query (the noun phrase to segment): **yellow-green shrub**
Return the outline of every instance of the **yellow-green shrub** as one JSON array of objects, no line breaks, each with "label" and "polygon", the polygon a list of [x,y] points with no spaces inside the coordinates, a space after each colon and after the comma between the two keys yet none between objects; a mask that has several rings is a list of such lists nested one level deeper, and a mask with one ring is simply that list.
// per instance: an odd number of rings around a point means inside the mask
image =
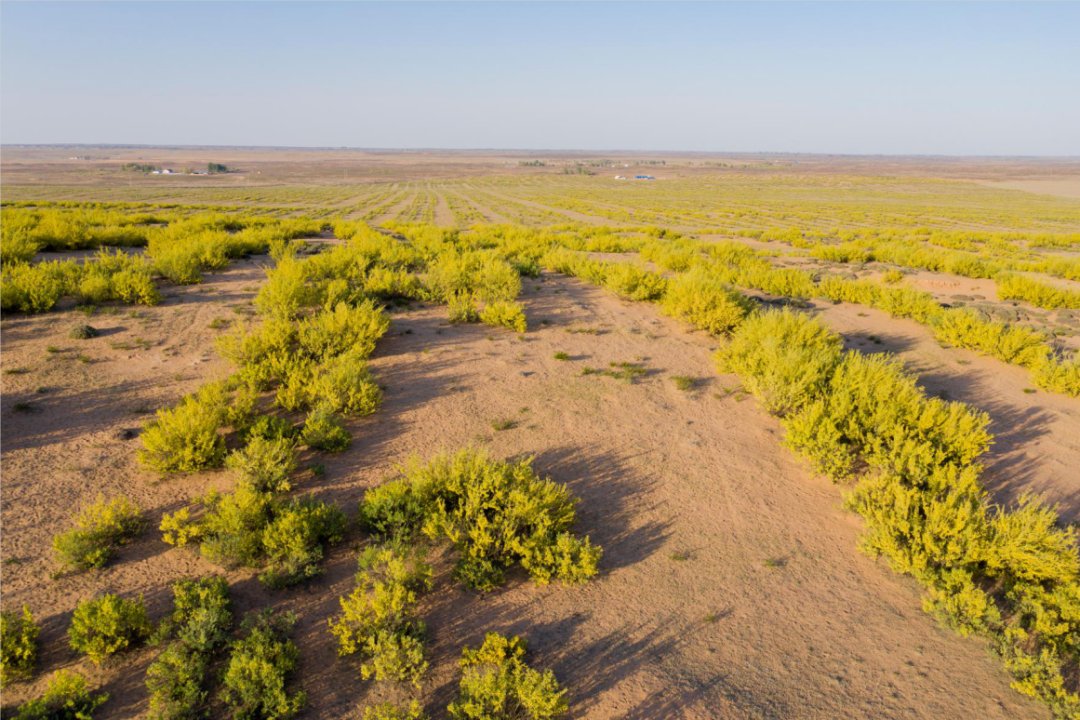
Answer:
[{"label": "yellow-green shrub", "polygon": [[218,384],[206,385],[199,392],[186,396],[175,408],[159,410],[155,419],[142,432],[143,449],[139,453],[139,459],[144,465],[164,473],[193,471],[220,466],[225,456],[224,438],[219,432],[227,418],[227,401],[224,388]]},{"label": "yellow-green shrub", "polygon": [[101,495],[94,503],[84,508],[76,515],[72,529],[53,538],[53,547],[60,563],[66,567],[78,570],[99,568],[105,565],[118,547],[139,534],[145,525],[141,509],[126,497],[116,497],[107,503]]},{"label": "yellow-green shrub", "polygon": [[506,327],[520,333],[527,332],[527,322],[523,306],[517,302],[502,300],[496,300],[486,304],[479,313],[479,320],[485,324],[498,327],[499,326]]},{"label": "yellow-green shrub", "polygon": [[775,414],[785,415],[798,409],[823,388],[841,357],[841,343],[839,337],[831,333],[819,322],[803,314],[784,309],[764,312],[748,317],[731,338],[716,354],[721,371],[738,373],[746,388],[761,400],[766,409]]},{"label": "yellow-green shrub", "polygon": [[504,637],[496,633],[488,633],[483,644],[477,649],[464,648],[461,663],[463,676],[460,682],[458,696],[448,707],[449,716],[457,720],[490,720],[494,718],[520,718],[530,720],[547,720],[564,716],[569,709],[565,694],[551,670],[538,671],[525,664],[526,644],[519,636]]},{"label": "yellow-green shrub", "polygon": [[51,676],[42,697],[21,704],[14,716],[16,720],[92,720],[93,713],[110,698],[106,692],[94,695],[89,691],[85,678],[77,673],[67,670],[59,670]]},{"label": "yellow-green shrub", "polygon": [[753,308],[752,303],[744,296],[733,290],[701,266],[676,276],[669,281],[661,305],[663,312],[686,321],[695,327],[717,335],[726,334],[736,327]]},{"label": "yellow-green shrub", "polygon": [[247,616],[243,625],[244,635],[232,644],[230,656],[222,676],[223,687],[219,696],[233,718],[263,718],[267,720],[283,720],[294,716],[306,702],[306,694],[302,691],[289,693],[287,688],[289,677],[295,669],[298,661],[298,650],[288,635],[295,623],[295,617],[290,614],[275,615],[270,609]]},{"label": "yellow-green shrub", "polygon": [[110,656],[136,646],[150,636],[151,626],[141,595],[138,599],[125,599],[113,594],[106,594],[97,598],[79,603],[74,611],[68,633],[71,648],[98,664]]},{"label": "yellow-green shrub", "polygon": [[575,500],[563,486],[537,476],[528,458],[513,464],[491,460],[481,451],[465,450],[451,456],[440,456],[425,465],[413,460],[404,477],[367,492],[361,507],[361,521],[372,531],[382,536],[407,537],[420,531],[432,540],[447,538],[459,552],[455,576],[470,587],[489,591],[502,583],[505,571],[513,564],[520,564],[538,584],[557,579],[568,584],[584,581],[596,573],[601,551],[588,540],[571,534]]},{"label": "yellow-green shrub", "polygon": [[0,611],[0,687],[17,680],[29,679],[33,673],[37,658],[39,628],[36,624],[29,609],[24,604],[21,615],[9,610]]},{"label": "yellow-green shrub", "polygon": [[338,640],[338,651],[341,656],[357,654],[362,658],[360,668],[362,677],[412,683],[417,686],[428,665],[424,655],[423,643],[426,629],[417,612],[418,596],[431,588],[431,568],[421,557],[392,546],[370,546],[361,551],[355,589],[348,595],[340,598],[341,614],[329,620],[330,633]]}]

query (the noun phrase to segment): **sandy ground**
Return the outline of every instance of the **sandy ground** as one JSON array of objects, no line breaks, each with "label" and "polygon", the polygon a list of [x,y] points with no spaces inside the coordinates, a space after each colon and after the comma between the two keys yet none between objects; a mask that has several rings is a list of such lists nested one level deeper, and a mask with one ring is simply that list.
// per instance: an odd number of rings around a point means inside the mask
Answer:
[{"label": "sandy ground", "polygon": [[996,181],[980,181],[979,184],[1000,189],[1009,189],[1032,193],[1075,199],[1080,199],[1080,175],[1060,178]]},{"label": "sandy ground", "polygon": [[[351,514],[365,489],[384,480],[409,456],[478,443],[500,456],[533,454],[538,470],[568,484],[581,498],[578,527],[606,549],[599,577],[583,587],[535,587],[517,576],[501,591],[479,596],[451,585],[445,565],[422,610],[430,625],[432,664],[422,698],[439,717],[452,692],[460,649],[493,629],[527,636],[535,665],[552,668],[569,690],[574,718],[835,718],[1047,717],[1043,709],[1011,690],[1005,673],[980,640],[960,638],[921,613],[916,585],[854,550],[860,522],[840,508],[839,489],[812,475],[780,442],[780,426],[711,367],[712,338],[687,331],[646,304],[631,304],[563,277],[527,282],[523,297],[533,330],[523,337],[481,326],[448,326],[443,309],[421,307],[397,313],[371,364],[387,394],[379,414],[356,423],[354,446],[339,456],[320,456],[326,477],[300,476],[299,489],[340,502]],[[245,305],[261,273],[255,259],[197,287],[180,289],[161,307],[96,316],[89,321],[109,333],[90,341],[67,340],[70,327],[86,319],[74,310],[2,321],[3,369],[28,368],[28,373],[3,375],[3,556],[17,559],[2,566],[5,607],[28,603],[43,624],[43,670],[76,665],[113,695],[102,717],[134,718],[147,710],[142,674],[155,651],[141,650],[99,670],[77,661],[63,640],[71,611],[79,600],[105,590],[144,594],[155,618],[168,610],[170,580],[216,569],[188,550],[167,547],[153,531],[121,551],[113,565],[100,572],[50,579],[49,538],[66,528],[71,509],[101,493],[127,493],[157,517],[209,488],[229,485],[228,473],[209,473],[160,481],[134,464],[138,440],[122,440],[117,431],[140,426],[149,408],[162,405],[225,371],[210,351],[214,317],[239,318],[227,305]],[[324,576],[301,588],[276,593],[262,589],[249,570],[227,573],[240,610],[272,604],[299,612],[300,682],[311,696],[305,718],[356,717],[358,704],[376,696],[350,661],[338,661],[325,623],[353,582],[357,531],[330,553]],[[580,372],[620,361],[641,362],[650,374],[633,384]],[[1044,422],[1012,435],[1016,453],[1039,454],[1049,442]],[[40,678],[6,691],[4,703],[19,702],[44,687]],[[674,375],[697,378],[693,391],[677,390]],[[515,427],[496,433],[492,421],[514,419]],[[112,348],[139,338],[150,347]],[[1052,407],[1041,393],[1030,401]]]}]

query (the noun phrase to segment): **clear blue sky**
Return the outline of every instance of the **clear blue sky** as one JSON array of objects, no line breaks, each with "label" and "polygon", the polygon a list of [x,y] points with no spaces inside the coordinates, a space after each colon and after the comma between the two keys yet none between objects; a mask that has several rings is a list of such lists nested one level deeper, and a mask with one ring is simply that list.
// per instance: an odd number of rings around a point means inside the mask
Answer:
[{"label": "clear blue sky", "polygon": [[874,153],[1080,155],[1080,3],[718,3],[480,3],[25,3],[6,0],[0,5],[2,70],[0,139],[5,143],[60,143],[207,144],[380,147],[625,149]]}]

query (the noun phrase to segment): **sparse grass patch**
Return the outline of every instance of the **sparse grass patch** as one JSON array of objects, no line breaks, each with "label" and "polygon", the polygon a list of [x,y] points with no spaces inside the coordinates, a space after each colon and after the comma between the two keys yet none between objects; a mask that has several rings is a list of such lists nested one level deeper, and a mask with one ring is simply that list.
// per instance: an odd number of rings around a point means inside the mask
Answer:
[{"label": "sparse grass patch", "polygon": [[687,392],[695,389],[699,381],[698,379],[690,376],[676,375],[671,377],[677,389]]},{"label": "sparse grass patch", "polygon": [[553,354],[554,360],[565,361],[570,360],[570,355],[563,351],[559,351]]}]

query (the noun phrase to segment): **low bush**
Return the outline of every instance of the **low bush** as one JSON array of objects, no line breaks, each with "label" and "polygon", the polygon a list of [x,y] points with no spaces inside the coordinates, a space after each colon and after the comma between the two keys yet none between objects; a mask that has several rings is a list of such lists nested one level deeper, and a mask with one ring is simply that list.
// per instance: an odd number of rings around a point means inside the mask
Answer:
[{"label": "low bush", "polygon": [[663,276],[627,263],[612,263],[604,265],[602,285],[624,298],[636,301],[651,301],[660,299],[665,293],[668,281]]},{"label": "low bush", "polygon": [[74,672],[66,670],[58,670],[50,679],[42,696],[21,705],[14,716],[16,720],[92,720],[94,712],[109,699],[108,693],[92,694],[84,677]]},{"label": "low bush", "polygon": [[430,566],[414,552],[410,553],[392,545],[367,547],[360,553],[356,587],[351,594],[339,598],[342,613],[329,621],[330,633],[337,639],[339,656],[360,655],[362,677],[412,683],[418,687],[428,664],[424,656],[423,644],[426,628],[418,616],[416,608],[420,594],[430,589],[432,573]]},{"label": "low bush", "polygon": [[661,304],[662,311],[669,315],[682,319],[695,327],[716,335],[727,334],[733,330],[753,308],[753,304],[745,297],[722,282],[704,268],[699,266],[670,280]]},{"label": "low bush", "polygon": [[557,579],[566,583],[582,582],[596,573],[601,551],[587,540],[569,533],[575,517],[575,500],[565,487],[537,476],[528,458],[512,464],[488,459],[481,451],[465,450],[451,456],[439,456],[426,465],[413,461],[405,476],[368,492],[361,506],[361,520],[375,535],[404,538],[420,532],[433,540],[445,538],[452,542],[459,555],[454,575],[471,588],[490,590],[501,584],[507,568],[518,563],[538,584]]},{"label": "low bush", "polygon": [[527,331],[527,322],[523,306],[517,302],[501,300],[487,303],[479,313],[479,320],[486,325],[507,327],[521,334]]},{"label": "low bush", "polygon": [[271,587],[283,587],[301,582],[318,574],[324,544],[340,542],[346,523],[345,516],[337,506],[302,497],[285,501],[242,481],[232,493],[211,493],[202,500],[206,511],[200,520],[193,520],[188,507],[164,518],[161,527],[165,542],[181,546],[198,539],[201,554],[210,561],[226,567],[242,566],[263,569],[259,579]]},{"label": "low bush", "polygon": [[831,333],[819,322],[803,314],[785,309],[778,311],[767,311],[748,317],[733,336],[716,354],[721,371],[738,373],[749,391],[759,398],[768,411],[780,415],[791,413],[822,389],[841,358],[842,347],[839,337]]},{"label": "low bush", "polygon": [[428,717],[416,700],[410,702],[408,706],[402,706],[392,703],[381,703],[365,707],[363,711],[361,720],[427,720]]},{"label": "low bush", "polygon": [[227,399],[224,389],[218,383],[206,386],[196,393],[187,396],[175,407],[158,411],[155,419],[147,426],[142,434],[143,449],[139,453],[139,460],[146,466],[163,473],[190,472],[220,466],[224,460],[225,452],[224,438],[219,432],[227,420]]},{"label": "low bush", "polygon": [[37,660],[39,627],[37,626],[29,609],[24,604],[21,614],[6,610],[0,612],[0,688],[13,681],[29,679],[32,675]]},{"label": "low bush", "polygon": [[351,442],[351,437],[339,418],[335,413],[320,407],[313,410],[306,418],[301,433],[301,438],[303,442],[312,448],[329,452],[341,452],[348,448]]},{"label": "low bush", "polygon": [[372,414],[378,409],[382,399],[382,391],[371,376],[364,359],[366,356],[356,352],[348,352],[330,359],[317,367],[306,388],[307,396],[305,404],[310,407],[319,407],[334,413],[365,416]]},{"label": "low bush", "polygon": [[1043,309],[1055,309],[1059,308],[1080,309],[1080,292],[1049,285],[1026,276],[1011,274],[1000,274],[995,277],[998,297],[1003,300],[1023,300]]},{"label": "low bush", "polygon": [[238,472],[241,482],[247,483],[260,492],[280,493],[291,490],[291,476],[297,466],[295,440],[281,437],[269,439],[257,435],[250,438],[244,448],[231,452],[226,459],[226,466]]},{"label": "low bush", "polygon": [[158,640],[173,638],[147,669],[146,685],[150,695],[149,717],[159,720],[175,720],[204,717],[209,694],[207,687],[212,654],[226,642],[232,619],[227,584],[223,578],[207,578],[194,580],[183,580],[173,584],[174,610],[158,629]]},{"label": "low bush", "polygon": [[230,656],[222,677],[223,686],[220,697],[231,717],[241,720],[255,719],[278,720],[293,717],[306,703],[306,695],[302,690],[291,694],[287,688],[289,678],[296,666],[298,659],[297,648],[288,635],[295,623],[295,617],[290,614],[275,615],[272,611],[268,610],[247,616],[243,625],[244,636],[232,643]]},{"label": "low bush", "polygon": [[483,644],[477,649],[464,648],[461,663],[463,675],[459,685],[458,697],[448,706],[449,716],[455,720],[477,720],[509,719],[545,720],[562,717],[568,712],[566,693],[550,670],[539,671],[525,664],[526,644],[519,636],[505,637],[496,633],[488,633]]},{"label": "low bush", "polygon": [[99,664],[108,657],[138,645],[150,636],[151,625],[141,597],[137,599],[125,599],[113,594],[106,594],[97,598],[79,603],[74,612],[68,633],[70,645],[75,651],[85,655],[93,662]]},{"label": "low bush", "polygon": [[54,537],[53,547],[59,562],[65,567],[77,570],[84,570],[104,566],[118,547],[138,535],[143,529],[145,524],[141,509],[127,498],[118,497],[107,502],[100,495],[94,503],[82,509],[75,517],[73,529]]},{"label": "low bush", "polygon": [[268,563],[266,570],[259,576],[261,581],[271,587],[282,587],[300,583],[322,572],[319,566],[324,554],[323,545],[341,542],[346,524],[346,516],[337,506],[305,498],[291,500],[275,511],[272,520],[262,532],[262,547]]}]

